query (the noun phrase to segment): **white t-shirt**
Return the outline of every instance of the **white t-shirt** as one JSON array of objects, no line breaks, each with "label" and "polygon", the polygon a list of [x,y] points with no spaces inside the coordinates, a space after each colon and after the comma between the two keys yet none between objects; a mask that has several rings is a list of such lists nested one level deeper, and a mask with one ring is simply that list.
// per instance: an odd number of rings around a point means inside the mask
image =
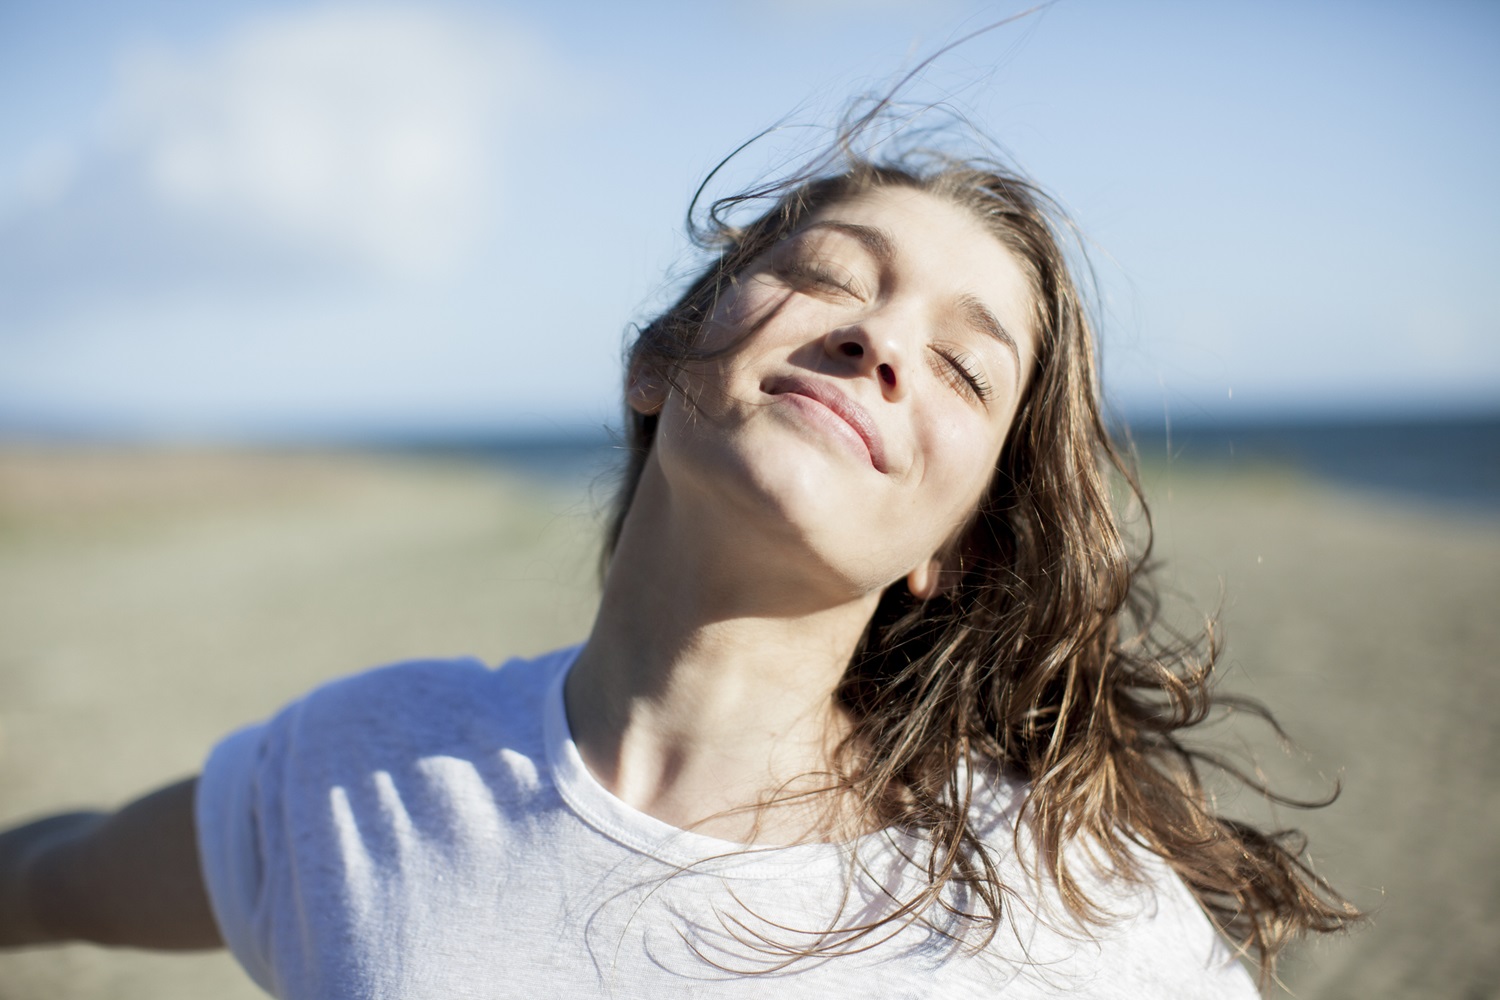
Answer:
[{"label": "white t-shirt", "polygon": [[321,687],[266,722],[238,731],[214,748],[198,784],[197,825],[206,883],[224,940],[257,984],[282,998],[674,998],[678,997],[879,998],[1058,997],[1245,1000],[1257,992],[1184,886],[1153,858],[1149,887],[1131,887],[1099,879],[1085,885],[1119,917],[1107,927],[1084,930],[1069,922],[1052,894],[1016,863],[1012,841],[1020,788],[990,788],[976,816],[1000,855],[1007,887],[1005,926],[978,955],[942,933],[956,927],[941,916],[851,942],[847,954],[788,962],[787,948],[804,948],[878,916],[920,876],[900,858],[901,838],[877,833],[850,845],[750,848],[675,829],[618,801],[588,774],[569,734],[561,684],[577,648],[490,669],[474,660],[412,662],[374,670]]}]

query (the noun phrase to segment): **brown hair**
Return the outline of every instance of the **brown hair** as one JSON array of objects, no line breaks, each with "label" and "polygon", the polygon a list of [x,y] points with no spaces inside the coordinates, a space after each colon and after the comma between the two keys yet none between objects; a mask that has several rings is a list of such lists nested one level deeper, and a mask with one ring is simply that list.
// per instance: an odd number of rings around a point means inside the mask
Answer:
[{"label": "brown hair", "polygon": [[[1055,204],[1035,186],[999,163],[915,150],[874,159],[852,153],[845,142],[838,153],[788,181],[717,201],[692,232],[696,244],[717,254],[672,306],[638,332],[627,361],[668,375],[702,356],[698,335],[720,296],[739,273],[818,210],[874,189],[900,186],[934,194],[970,211],[1020,261],[1032,291],[1032,323],[1040,344],[1030,383],[988,490],[954,552],[959,580],[934,599],[917,602],[899,582],[886,592],[836,692],[855,724],[841,748],[836,786],[853,793],[869,821],[923,834],[927,888],[865,931],[945,904],[945,891],[961,889],[983,946],[998,929],[1005,891],[995,859],[973,826],[970,769],[977,762],[1027,781],[1025,813],[1063,900],[1077,919],[1099,921],[1106,917],[1083,890],[1063,848],[1078,838],[1098,844],[1110,868],[1128,878],[1142,878],[1133,845],[1163,858],[1189,885],[1224,932],[1260,960],[1264,980],[1273,975],[1275,954],[1294,934],[1340,929],[1359,916],[1302,858],[1303,842],[1295,831],[1268,832],[1215,814],[1202,785],[1200,764],[1223,768],[1278,801],[1289,801],[1182,739],[1182,731],[1203,722],[1215,706],[1234,706],[1272,720],[1255,702],[1213,695],[1209,681],[1218,652],[1211,623],[1198,637],[1180,635],[1160,625],[1149,567],[1150,517],[1133,545],[1123,532],[1110,491],[1112,479],[1146,511],[1129,456],[1114,443],[1102,417],[1091,322],[1064,252],[1073,230]],[[656,417],[627,409],[628,461],[606,541],[606,561],[615,546],[654,438]],[[774,205],[744,226],[729,222],[729,213],[750,201],[772,198]]]}]

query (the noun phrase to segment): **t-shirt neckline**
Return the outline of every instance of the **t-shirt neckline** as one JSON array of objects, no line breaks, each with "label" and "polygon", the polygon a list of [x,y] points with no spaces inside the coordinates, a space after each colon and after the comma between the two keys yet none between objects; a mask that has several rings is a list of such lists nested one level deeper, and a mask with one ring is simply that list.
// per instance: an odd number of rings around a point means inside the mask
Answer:
[{"label": "t-shirt neckline", "polygon": [[816,843],[787,846],[738,843],[684,830],[635,809],[606,790],[586,767],[572,737],[565,705],[565,680],[583,648],[582,644],[559,651],[544,702],[543,723],[547,761],[555,787],[570,810],[593,829],[631,850],[681,870],[711,870],[714,874],[756,878],[784,876],[791,867],[806,875],[812,867],[846,868],[857,850],[864,861],[870,848],[887,848],[890,831],[874,832],[849,843]]}]

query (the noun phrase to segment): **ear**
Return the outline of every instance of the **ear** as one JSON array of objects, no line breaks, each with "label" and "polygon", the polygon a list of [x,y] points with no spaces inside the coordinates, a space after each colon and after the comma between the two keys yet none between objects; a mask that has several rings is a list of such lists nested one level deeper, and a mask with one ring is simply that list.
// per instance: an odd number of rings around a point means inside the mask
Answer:
[{"label": "ear", "polygon": [[925,601],[937,596],[955,582],[941,558],[934,556],[920,564],[907,575],[906,582],[908,591],[918,600]]},{"label": "ear", "polygon": [[668,391],[668,382],[650,364],[638,364],[633,366],[627,382],[627,403],[634,411],[644,416],[652,415],[658,413],[664,405]]}]

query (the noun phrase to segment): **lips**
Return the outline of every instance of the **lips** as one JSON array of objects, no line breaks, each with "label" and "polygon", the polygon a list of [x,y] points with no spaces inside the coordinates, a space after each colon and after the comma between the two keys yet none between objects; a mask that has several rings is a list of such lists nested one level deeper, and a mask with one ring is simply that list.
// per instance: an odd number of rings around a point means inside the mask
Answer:
[{"label": "lips", "polygon": [[886,473],[888,469],[883,443],[879,432],[869,414],[860,404],[830,382],[795,375],[774,379],[765,390],[772,395],[796,395],[812,400],[828,410],[851,428],[868,450],[871,463],[878,472]]}]

